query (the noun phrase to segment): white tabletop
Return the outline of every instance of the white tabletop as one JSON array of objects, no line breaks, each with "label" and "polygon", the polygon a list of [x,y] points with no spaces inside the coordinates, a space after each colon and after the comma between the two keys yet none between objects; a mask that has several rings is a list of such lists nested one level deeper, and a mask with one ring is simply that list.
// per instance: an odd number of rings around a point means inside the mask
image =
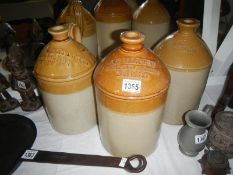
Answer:
[{"label": "white tabletop", "polygon": [[[105,150],[102,145],[100,140],[98,131],[97,126],[86,132],[82,134],[76,135],[63,135],[55,131],[51,126],[49,122],[43,107],[37,111],[32,113],[25,113],[18,109],[12,112],[24,115],[34,121],[36,125],[38,133],[37,137],[34,144],[32,148],[41,150],[58,151],[74,153],[88,154],[103,155],[110,155]],[[154,153],[147,157],[148,164],[146,169],[139,174],[153,174],[168,175],[175,174],[180,175],[184,174],[195,175],[200,174],[201,170],[200,164],[196,161],[200,159],[203,153],[201,153],[196,157],[188,157],[182,154],[179,150],[177,140],[177,133],[181,126],[171,126],[166,124],[162,124],[160,137],[158,146]],[[27,175],[25,174],[41,175],[43,171],[43,175],[70,175],[77,174],[88,175],[92,174],[103,175],[108,175],[131,174],[124,170],[115,168],[93,167],[83,166],[63,165],[45,164],[39,163],[23,162],[13,174],[16,175]]]},{"label": "white tabletop", "polygon": [[[43,107],[33,113],[26,113],[20,110],[19,108],[10,112],[21,114],[31,119],[35,122],[37,128],[38,134],[34,144],[32,148],[35,149],[53,151],[60,151],[65,152],[86,154],[103,155],[109,155],[103,147],[101,143],[97,126],[82,134],[76,135],[65,135],[58,133],[51,127]],[[177,141],[177,134],[181,126],[175,126],[164,124],[161,125],[161,132],[157,148],[147,159],[148,164],[145,170],[138,174],[147,175],[151,175],[155,174],[164,175],[196,175],[201,174],[201,167],[197,160],[201,158],[203,154],[203,151],[199,153],[197,157],[189,157],[182,154],[179,149]],[[47,164],[41,163],[23,162],[12,175],[25,175],[29,174],[38,175],[75,175],[79,174],[86,175],[94,174],[99,175],[116,175],[131,174],[122,169],[112,168],[83,166],[63,165]],[[233,161],[231,158],[230,162],[230,166],[233,167]]]}]

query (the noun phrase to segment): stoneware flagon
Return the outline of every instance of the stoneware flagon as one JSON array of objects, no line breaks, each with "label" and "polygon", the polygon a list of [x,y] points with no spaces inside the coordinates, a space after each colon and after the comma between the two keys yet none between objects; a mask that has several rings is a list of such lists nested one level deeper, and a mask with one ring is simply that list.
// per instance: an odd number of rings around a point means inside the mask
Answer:
[{"label": "stoneware flagon", "polygon": [[211,124],[212,123],[211,116],[207,113],[205,111],[195,110],[189,110],[185,115],[185,121],[186,123],[180,130],[177,137],[180,150],[182,153],[188,156],[194,156],[198,155],[199,152],[203,150],[206,144],[207,140],[208,132],[208,128]]},{"label": "stoneware flagon", "polygon": [[152,48],[150,49],[154,48],[157,43],[163,38],[167,35],[169,34],[170,28],[170,18],[169,14],[166,9],[159,1],[160,0],[148,0],[142,4],[134,13],[133,16],[132,29],[141,32],[145,35],[145,42],[144,40],[145,47]]},{"label": "stoneware flagon", "polygon": [[96,26],[96,22],[94,18],[91,14],[91,13],[86,10],[82,5],[82,2],[79,0],[70,0],[68,4],[63,10],[59,16],[57,20],[57,24],[61,24],[70,23],[77,25],[79,27],[82,39],[81,42],[96,58],[97,56],[98,48],[97,41]]},{"label": "stoneware flagon", "polygon": [[93,127],[96,123],[96,115],[93,91],[92,75],[96,64],[96,60],[87,50],[83,45],[68,37],[68,33],[69,31],[68,26],[62,25],[49,28],[48,32],[54,37],[42,50],[38,58],[34,69],[34,73],[38,83],[38,87],[42,96],[46,112],[51,123],[55,130],[64,134],[75,134],[83,132]]},{"label": "stoneware flagon", "polygon": [[96,20],[97,24],[97,31],[98,47],[99,59],[103,58],[103,57],[117,46],[121,45],[120,44],[119,36],[121,32],[127,30],[131,29],[131,18],[132,14],[130,8],[124,0],[100,0],[96,6],[94,10],[94,16]]},{"label": "stoneware flagon", "polygon": [[168,36],[155,47],[154,52],[163,62],[167,67],[171,75],[171,83],[169,89],[168,96],[165,108],[163,121],[168,124],[182,124],[182,117],[185,112],[189,110],[197,109],[204,90],[212,62],[212,56],[208,48],[196,31],[199,25],[199,21],[195,19],[188,18],[184,19],[178,19],[177,22],[179,30],[174,33]]},{"label": "stoneware flagon", "polygon": [[107,151],[114,155],[125,156],[137,153],[139,154],[148,155],[155,150],[160,131],[160,125],[170,79],[169,73],[165,66],[150,50],[143,47],[144,34],[134,31],[129,31],[121,33],[120,38],[122,42],[121,46],[109,53],[100,63],[97,67],[94,74],[98,116],[101,140]]}]

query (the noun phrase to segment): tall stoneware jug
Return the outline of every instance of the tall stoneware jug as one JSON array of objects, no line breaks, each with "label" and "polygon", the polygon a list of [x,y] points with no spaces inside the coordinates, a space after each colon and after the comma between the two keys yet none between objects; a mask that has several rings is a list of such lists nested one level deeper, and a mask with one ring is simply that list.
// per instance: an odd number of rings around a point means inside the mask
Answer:
[{"label": "tall stoneware jug", "polygon": [[169,14],[165,8],[159,1],[160,0],[148,0],[142,4],[134,13],[133,16],[132,29],[138,31],[142,32],[146,37],[145,38],[144,46],[153,49],[155,46],[158,42],[159,41],[169,33],[170,27],[170,18]]},{"label": "tall stoneware jug", "polygon": [[209,50],[204,42],[196,32],[199,25],[199,21],[192,19],[177,19],[178,31],[170,35],[158,44],[154,50],[155,54],[162,60],[169,70],[171,77],[171,84],[169,89],[168,96],[164,113],[164,122],[171,124],[182,124],[182,117],[185,112],[189,110],[197,109],[198,106],[205,87],[209,72],[212,62],[212,58],[211,54]]},{"label": "tall stoneware jug", "polygon": [[64,9],[59,16],[57,20],[57,24],[71,23],[75,24],[79,27],[81,34],[82,38],[81,42],[96,58],[97,56],[98,48],[97,41],[96,26],[96,22],[93,16],[82,6],[82,2],[79,0],[69,0],[69,2],[67,6]]},{"label": "tall stoneware jug", "polygon": [[128,156],[134,154],[139,154],[148,155],[156,149],[157,140],[159,136],[162,113],[163,111],[170,79],[169,72],[160,60],[150,50],[143,47],[143,43],[144,37],[141,33],[133,31],[122,32],[120,36],[122,42],[121,46],[117,48],[106,56],[102,62],[97,67],[94,74],[98,116],[99,121],[100,133],[102,142],[107,151],[114,155],[121,156]]},{"label": "tall stoneware jug", "polygon": [[53,40],[48,43],[41,51],[34,69],[35,76],[38,82],[38,86],[43,98],[44,106],[50,121],[55,130],[64,134],[74,134],[83,132],[94,126],[96,123],[96,115],[93,91],[92,76],[96,63],[95,58],[89,53],[85,47],[67,36],[69,30],[67,26],[55,26],[48,29],[49,33],[53,36]]},{"label": "tall stoneware jug", "polygon": [[99,57],[101,58],[105,56],[110,51],[120,44],[119,36],[121,32],[125,30],[129,30],[131,27],[131,18],[132,14],[130,9],[126,2],[123,0],[100,0],[96,6],[94,11],[94,15],[96,19],[97,25],[97,37],[98,41]]}]

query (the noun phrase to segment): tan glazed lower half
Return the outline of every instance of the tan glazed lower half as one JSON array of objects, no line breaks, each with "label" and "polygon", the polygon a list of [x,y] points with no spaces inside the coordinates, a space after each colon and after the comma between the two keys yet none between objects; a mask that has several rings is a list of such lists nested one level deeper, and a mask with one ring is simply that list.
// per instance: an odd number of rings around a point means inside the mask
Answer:
[{"label": "tan glazed lower half", "polygon": [[110,109],[105,107],[97,98],[98,119],[99,119],[100,132],[102,144],[103,144],[107,151],[116,156],[128,156],[136,154],[148,155],[154,151],[157,145],[157,141],[159,137],[160,131],[160,127],[162,118],[161,118],[164,106],[162,105],[158,107],[151,111],[142,113],[134,114],[127,114],[110,110]]},{"label": "tan glazed lower half", "polygon": [[96,115],[94,98],[93,93],[93,88],[94,87],[90,86],[86,88],[81,90],[74,93],[61,95],[57,94],[53,94],[43,91],[41,91],[42,97],[45,104],[46,105],[44,105],[50,121],[55,130],[61,133],[66,134],[74,134],[81,133],[95,126],[96,122]]},{"label": "tan glazed lower half", "polygon": [[129,21],[125,21],[127,22],[119,23],[111,23],[97,22],[97,32],[99,47],[99,56],[104,56],[109,52],[116,48],[120,43],[119,37],[121,32],[123,31],[130,30],[131,22]]},{"label": "tan glazed lower half", "polygon": [[170,29],[169,23],[153,24],[154,25],[145,24],[141,24],[137,22],[133,22],[132,25],[132,29],[138,31],[142,32],[145,36],[145,40],[144,43],[145,47],[152,49],[154,48],[157,43],[169,33],[169,29]]},{"label": "tan glazed lower half", "polygon": [[83,37],[81,42],[90,52],[96,59],[98,52],[97,36],[96,33],[95,34],[85,37]]},{"label": "tan glazed lower half", "polygon": [[189,110],[196,109],[197,109],[205,87],[209,71],[209,66],[208,68],[197,71],[186,72],[169,69],[169,70],[171,77],[171,81],[166,102],[163,119],[165,123],[170,124],[177,124],[175,125],[183,124],[182,118],[184,113]]}]

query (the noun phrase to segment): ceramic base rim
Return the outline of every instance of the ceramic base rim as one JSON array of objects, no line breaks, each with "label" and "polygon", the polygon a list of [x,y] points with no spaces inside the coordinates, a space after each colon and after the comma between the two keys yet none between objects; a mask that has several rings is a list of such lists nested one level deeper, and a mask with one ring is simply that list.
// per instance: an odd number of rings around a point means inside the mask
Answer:
[{"label": "ceramic base rim", "polygon": [[190,156],[188,157],[193,157],[197,156],[199,152],[186,152],[185,149],[184,151],[180,145],[179,146],[179,150],[185,155]]}]

